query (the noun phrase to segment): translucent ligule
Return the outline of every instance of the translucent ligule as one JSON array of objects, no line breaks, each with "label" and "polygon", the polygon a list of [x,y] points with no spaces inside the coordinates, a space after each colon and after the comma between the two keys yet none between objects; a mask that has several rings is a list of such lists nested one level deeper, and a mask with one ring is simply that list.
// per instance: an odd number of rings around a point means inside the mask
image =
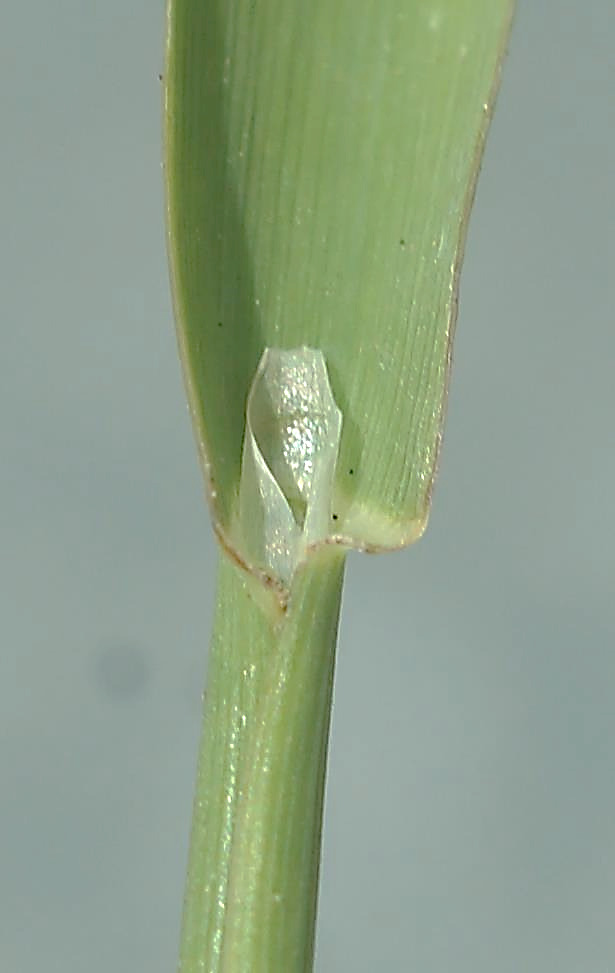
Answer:
[{"label": "translucent ligule", "polygon": [[266,349],[259,364],[248,396],[240,488],[240,528],[250,557],[256,565],[268,571],[284,586],[288,586],[295,569],[308,547],[326,539],[331,533],[331,503],[342,423],[342,415],[333,397],[322,351],[304,347],[295,350]]}]

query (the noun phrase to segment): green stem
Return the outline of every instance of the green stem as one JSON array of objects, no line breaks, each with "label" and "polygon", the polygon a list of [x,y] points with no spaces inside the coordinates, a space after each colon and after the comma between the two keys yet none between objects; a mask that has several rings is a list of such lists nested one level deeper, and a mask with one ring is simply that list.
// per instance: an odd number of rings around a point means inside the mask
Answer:
[{"label": "green stem", "polygon": [[311,555],[294,579],[286,613],[272,611],[257,582],[221,555],[215,627],[209,669],[204,725],[199,762],[181,946],[180,973],[306,973],[312,968],[324,785],[337,629],[345,554],[329,546]]}]

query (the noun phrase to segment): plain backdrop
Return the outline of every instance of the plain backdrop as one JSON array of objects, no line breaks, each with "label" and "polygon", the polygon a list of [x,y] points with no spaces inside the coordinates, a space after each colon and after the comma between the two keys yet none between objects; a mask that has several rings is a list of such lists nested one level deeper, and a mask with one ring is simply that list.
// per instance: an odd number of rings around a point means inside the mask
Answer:
[{"label": "plain backdrop", "polygon": [[[426,973],[611,973],[615,970],[615,696],[613,276],[615,126],[613,117],[615,8],[609,0],[521,0],[469,234],[445,446],[429,531],[419,545],[395,556],[349,558],[341,630],[328,784],[316,970],[320,973],[391,971]],[[211,624],[216,553],[205,508],[175,346],[164,245],[158,74],[162,64],[163,2],[34,1],[6,6],[0,38],[0,278],[1,282],[0,471],[0,970],[7,973],[167,973],[175,968],[203,682]]]}]

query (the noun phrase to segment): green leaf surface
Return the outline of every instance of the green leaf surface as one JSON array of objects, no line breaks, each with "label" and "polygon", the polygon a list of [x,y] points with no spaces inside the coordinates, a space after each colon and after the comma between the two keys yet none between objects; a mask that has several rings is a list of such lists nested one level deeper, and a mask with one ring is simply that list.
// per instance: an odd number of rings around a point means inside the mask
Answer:
[{"label": "green leaf surface", "polygon": [[457,280],[468,213],[511,15],[511,0],[232,0],[170,0],[165,84],[166,172],[169,247],[179,341],[191,408],[217,529],[227,548],[246,563],[236,519],[246,399],[260,356],[266,347],[294,348],[304,345],[323,351],[335,399],[344,416],[335,490],[337,540],[358,548],[377,549],[402,545],[419,537],[426,524],[442,429],[456,307]]}]

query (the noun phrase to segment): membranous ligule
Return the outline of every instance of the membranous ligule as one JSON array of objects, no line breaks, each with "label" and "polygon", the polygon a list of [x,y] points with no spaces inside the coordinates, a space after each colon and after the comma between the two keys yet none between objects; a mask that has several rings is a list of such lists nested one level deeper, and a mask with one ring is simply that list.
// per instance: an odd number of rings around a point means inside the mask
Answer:
[{"label": "membranous ligule", "polygon": [[309,547],[327,539],[331,528],[331,504],[342,423],[342,415],[334,400],[323,355],[320,350],[304,347],[291,350],[267,348],[258,366],[248,398],[240,488],[240,528],[249,559],[257,566],[272,574],[285,587],[289,586],[295,569]]}]

